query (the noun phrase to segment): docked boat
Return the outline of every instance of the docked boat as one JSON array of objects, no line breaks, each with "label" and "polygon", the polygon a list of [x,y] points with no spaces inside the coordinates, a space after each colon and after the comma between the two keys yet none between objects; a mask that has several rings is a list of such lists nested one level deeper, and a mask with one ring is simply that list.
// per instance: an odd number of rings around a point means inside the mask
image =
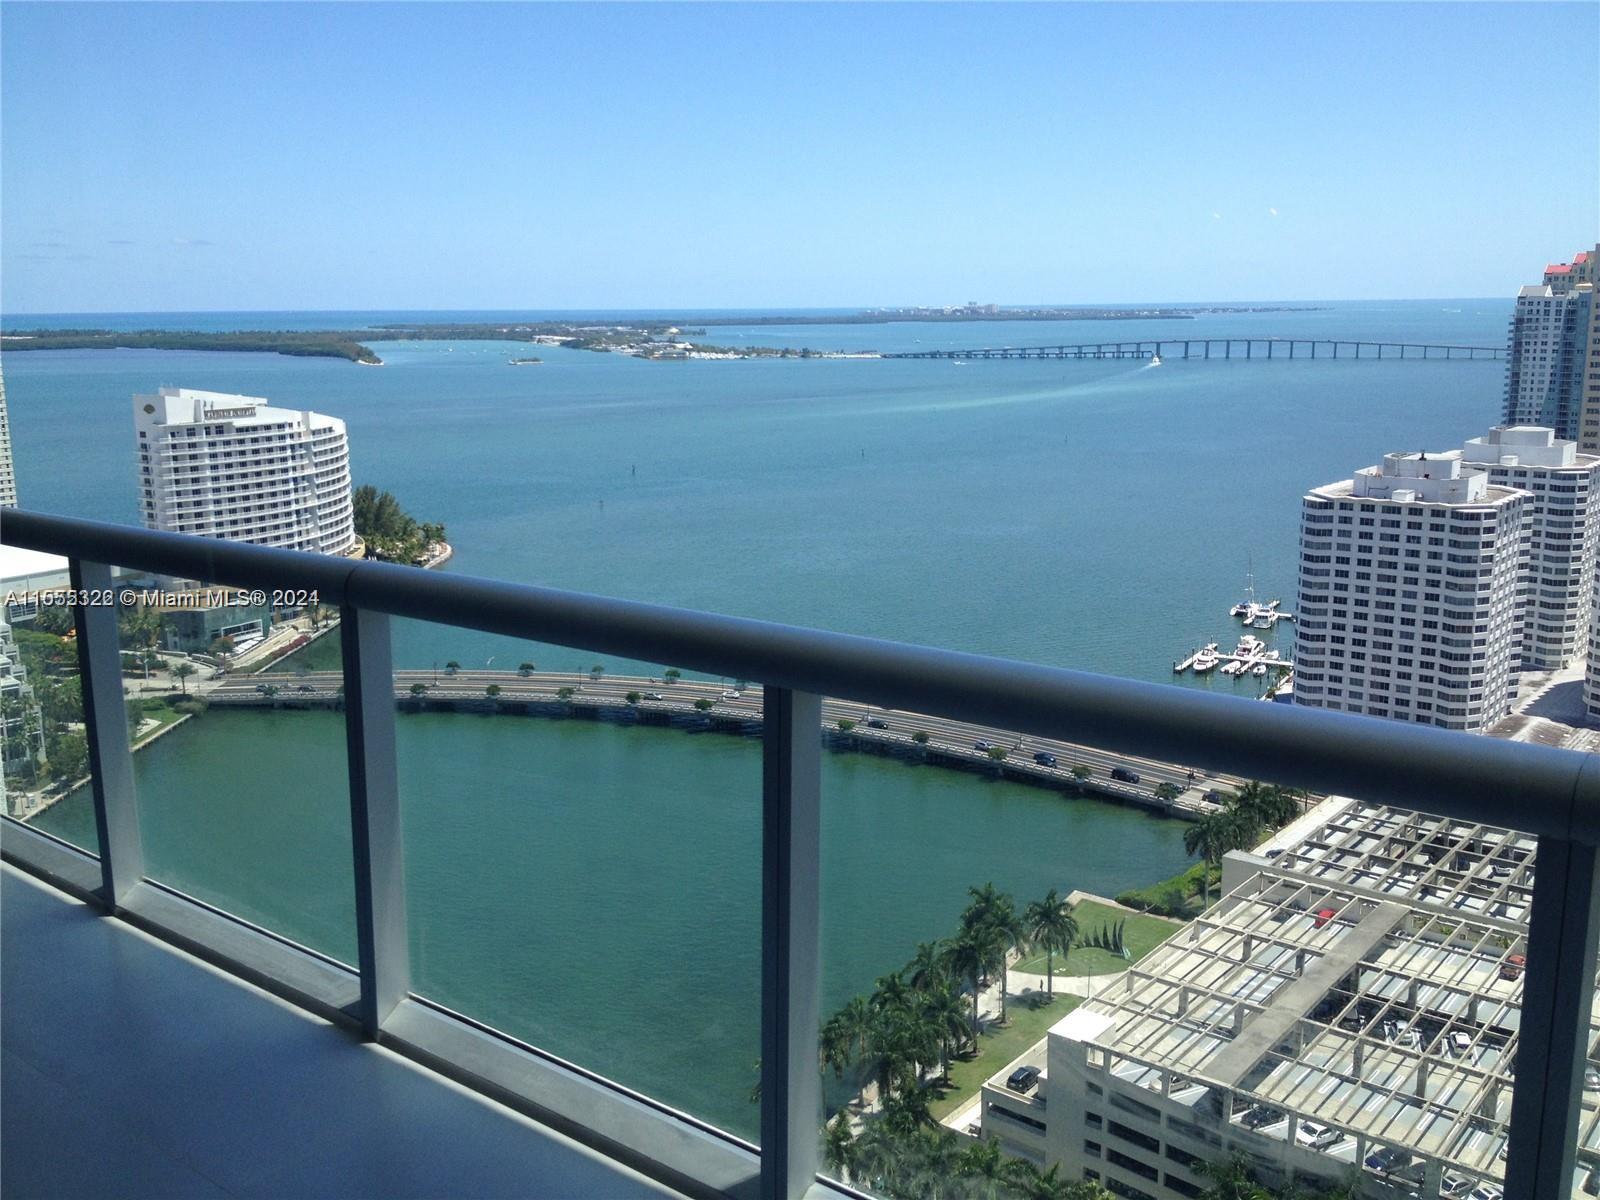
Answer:
[{"label": "docked boat", "polygon": [[1257,663],[1252,669],[1252,674],[1258,677],[1264,677],[1267,673],[1267,665],[1264,663]]},{"label": "docked boat", "polygon": [[1193,670],[1198,674],[1207,673],[1216,667],[1219,661],[1216,643],[1210,643],[1201,650],[1195,657],[1193,664]]}]

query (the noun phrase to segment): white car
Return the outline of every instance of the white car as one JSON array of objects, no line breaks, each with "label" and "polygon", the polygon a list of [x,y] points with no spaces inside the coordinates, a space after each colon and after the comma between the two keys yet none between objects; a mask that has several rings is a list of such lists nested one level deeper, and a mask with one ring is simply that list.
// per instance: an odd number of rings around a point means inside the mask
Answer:
[{"label": "white car", "polygon": [[1464,1031],[1457,1030],[1450,1033],[1448,1039],[1449,1052],[1456,1056],[1465,1055],[1471,1048],[1471,1037]]},{"label": "white car", "polygon": [[1503,1200],[1504,1192],[1499,1185],[1486,1181],[1478,1185],[1470,1194],[1470,1200]]},{"label": "white car", "polygon": [[1304,1120],[1300,1121],[1295,1134],[1297,1144],[1318,1150],[1328,1149],[1344,1139],[1344,1133],[1319,1122]]},{"label": "white car", "polygon": [[742,697],[742,692],[737,690],[730,690],[722,691],[721,698],[725,700],[734,700]]}]

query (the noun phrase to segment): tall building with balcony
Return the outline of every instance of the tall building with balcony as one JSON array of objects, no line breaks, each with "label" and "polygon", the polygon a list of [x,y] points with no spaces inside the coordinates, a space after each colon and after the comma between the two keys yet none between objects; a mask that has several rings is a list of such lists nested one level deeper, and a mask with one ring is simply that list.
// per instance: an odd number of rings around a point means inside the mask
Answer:
[{"label": "tall building with balcony", "polygon": [[143,523],[149,528],[334,555],[351,554],[358,546],[353,520],[348,446],[344,422],[318,413],[274,407],[261,398],[164,387],[155,395],[134,396]]},{"label": "tall building with balcony", "polygon": [[1486,471],[1465,469],[1457,454],[1393,453],[1347,480],[1312,489],[1302,500],[1295,703],[1481,733],[1509,711],[1522,639],[1522,614],[1517,602],[1528,493],[1492,483]]},{"label": "tall building with balcony", "polygon": [[1523,668],[1559,669],[1587,650],[1597,547],[1600,543],[1600,456],[1579,453],[1575,441],[1558,439],[1550,428],[1498,426],[1464,444],[1461,455],[1465,467],[1486,471],[1491,484],[1529,492],[1519,601],[1523,614],[1520,662]]},{"label": "tall building with balcony", "polygon": [[7,406],[5,396],[3,375],[0,375],[0,507],[16,507],[18,503]]},{"label": "tall building with balcony", "polygon": [[1552,427],[1559,438],[1577,440],[1584,451],[1600,450],[1600,380],[1589,379],[1592,362],[1600,372],[1600,333],[1593,290],[1600,245],[1592,252],[1579,252],[1571,263],[1547,264],[1542,283],[1523,287],[1518,295],[1510,328],[1508,369],[1502,420],[1508,425],[1539,425]]}]

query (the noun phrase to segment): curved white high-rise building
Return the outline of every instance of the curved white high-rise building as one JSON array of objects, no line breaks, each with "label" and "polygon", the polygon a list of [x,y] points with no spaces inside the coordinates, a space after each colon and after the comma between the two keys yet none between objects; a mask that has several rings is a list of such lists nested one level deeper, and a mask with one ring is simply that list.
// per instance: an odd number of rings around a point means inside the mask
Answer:
[{"label": "curved white high-rise building", "polygon": [[270,406],[264,399],[181,388],[161,388],[157,394],[134,396],[143,523],[150,528],[337,555],[350,554],[358,545],[353,522],[348,445],[344,422],[325,415]]}]

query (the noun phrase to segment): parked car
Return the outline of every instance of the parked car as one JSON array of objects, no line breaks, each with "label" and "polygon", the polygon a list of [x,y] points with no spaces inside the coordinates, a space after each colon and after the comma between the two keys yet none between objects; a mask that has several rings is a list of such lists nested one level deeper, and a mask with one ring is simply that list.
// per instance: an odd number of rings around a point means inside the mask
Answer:
[{"label": "parked car", "polygon": [[1284,1119],[1285,1114],[1281,1111],[1265,1106],[1257,1106],[1250,1109],[1241,1120],[1241,1124],[1250,1129],[1258,1129]]},{"label": "parked car", "polygon": [[1500,966],[1499,971],[1499,978],[1514,981],[1520,978],[1526,964],[1526,956],[1521,954],[1513,954],[1508,956]]},{"label": "parked car", "polygon": [[1320,929],[1326,926],[1337,914],[1337,910],[1330,907],[1319,908],[1314,916],[1313,925],[1314,929]]},{"label": "parked car", "polygon": [[1591,1091],[1600,1090],[1600,1071],[1591,1065],[1586,1065],[1584,1069],[1584,1088]]},{"label": "parked car", "polygon": [[1006,1086],[1011,1090],[1021,1093],[1025,1093],[1033,1089],[1037,1084],[1042,1070],[1036,1066],[1027,1065],[1017,1068],[1007,1079]]},{"label": "parked car", "polygon": [[1477,1186],[1470,1194],[1470,1200],[1503,1200],[1505,1191],[1497,1184],[1485,1181]]},{"label": "parked car", "polygon": [[1050,768],[1055,768],[1057,765],[1057,759],[1055,755],[1042,751],[1034,754],[1033,759],[1036,764]]},{"label": "parked car", "polygon": [[1344,1140],[1345,1134],[1341,1131],[1315,1121],[1303,1120],[1299,1124],[1295,1137],[1296,1143],[1317,1150],[1325,1150]]},{"label": "parked car", "polygon": [[1376,1171],[1392,1173],[1408,1165],[1412,1159],[1412,1154],[1403,1148],[1378,1146],[1365,1160],[1365,1165]]},{"label": "parked car", "polygon": [[1453,1055],[1459,1057],[1467,1053],[1470,1049],[1472,1040],[1469,1034],[1460,1030],[1454,1030],[1448,1036],[1448,1050]]},{"label": "parked car", "polygon": [[1130,784],[1137,784],[1141,781],[1139,775],[1125,768],[1117,767],[1111,769],[1110,776],[1113,780]]}]

